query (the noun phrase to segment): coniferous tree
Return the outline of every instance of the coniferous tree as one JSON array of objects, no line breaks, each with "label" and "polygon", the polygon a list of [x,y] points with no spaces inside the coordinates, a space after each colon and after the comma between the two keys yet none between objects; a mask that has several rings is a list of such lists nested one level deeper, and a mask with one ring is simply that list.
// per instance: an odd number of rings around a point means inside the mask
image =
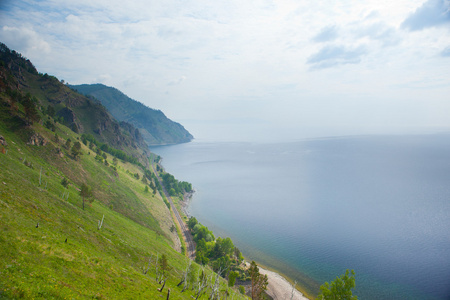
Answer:
[{"label": "coniferous tree", "polygon": [[75,142],[71,149],[72,155],[74,157],[75,161],[81,153],[81,146],[80,142],[77,141],[76,144]]},{"label": "coniferous tree", "polygon": [[70,149],[71,145],[72,142],[70,138],[68,138],[65,144],[65,148],[68,149]]},{"label": "coniferous tree", "polygon": [[47,115],[53,118],[55,114],[55,110],[53,106],[52,105],[48,105],[47,110]]},{"label": "coniferous tree", "polygon": [[69,183],[69,181],[64,177],[61,182],[61,183],[66,189],[68,187]]},{"label": "coniferous tree", "polygon": [[251,294],[253,300],[258,300],[262,299],[263,295],[267,288],[268,283],[268,279],[267,275],[263,275],[259,273],[259,269],[257,265],[253,260],[252,262],[249,269],[250,278],[251,276],[252,288]]},{"label": "coniferous tree", "polygon": [[85,207],[85,198],[92,198],[93,194],[92,195],[92,190],[85,184],[83,183],[80,190],[80,196],[81,196],[83,200],[82,205],[83,211]]},{"label": "coniferous tree", "polygon": [[25,112],[25,116],[27,120],[30,124],[33,124],[33,122],[38,122],[40,119],[40,117],[35,104],[33,102],[30,96],[28,95],[27,95],[22,103]]}]

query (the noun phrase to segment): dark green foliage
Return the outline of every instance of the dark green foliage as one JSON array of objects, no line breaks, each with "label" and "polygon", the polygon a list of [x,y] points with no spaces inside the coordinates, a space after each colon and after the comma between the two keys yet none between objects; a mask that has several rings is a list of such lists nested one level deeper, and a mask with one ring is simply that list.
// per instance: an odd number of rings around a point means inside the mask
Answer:
[{"label": "dark green foliage", "polygon": [[239,272],[235,271],[231,271],[228,276],[228,285],[229,287],[233,287],[235,284],[236,280],[239,275]]},{"label": "dark green foliage", "polygon": [[208,258],[204,253],[205,252],[199,251],[197,249],[196,255],[195,262],[202,265],[207,265],[209,263],[209,259]]},{"label": "dark green foliage", "polygon": [[99,100],[111,113],[112,115],[120,121],[126,121],[141,129],[139,134],[135,129],[129,131],[132,136],[142,135],[143,139],[150,145],[165,144],[170,144],[188,142],[192,140],[192,135],[181,125],[168,119],[161,111],[152,109],[128,97],[118,90],[114,88],[105,86],[101,84],[88,85],[87,84],[70,86],[75,90],[83,94],[92,96]]},{"label": "dark green foliage", "polygon": [[25,116],[30,124],[33,124],[33,122],[38,122],[40,119],[40,117],[35,103],[34,103],[29,95],[26,95],[22,103],[25,112]]},{"label": "dark green foliage", "polygon": [[77,159],[81,153],[81,145],[79,141],[75,142],[71,149],[72,157],[73,155],[74,159]]},{"label": "dark green foliage", "polygon": [[214,260],[212,264],[213,270],[218,273],[221,272],[223,272],[219,275],[224,275],[227,273],[232,261],[229,256],[223,256]]},{"label": "dark green foliage", "polygon": [[37,70],[31,62],[19,53],[14,50],[10,50],[5,44],[1,43],[0,44],[0,58],[3,63],[2,65],[5,66],[9,63],[13,62],[17,63],[17,65],[29,72],[33,74],[38,74]]},{"label": "dark green foliage", "polygon": [[55,123],[50,120],[46,120],[44,124],[44,126],[54,132],[55,132],[56,128]]},{"label": "dark green foliage", "polygon": [[216,257],[225,256],[232,256],[234,253],[234,246],[232,240],[228,237],[224,239],[220,238],[216,238],[216,242],[214,250],[214,254]]},{"label": "dark green foliage", "polygon": [[87,185],[83,183],[80,189],[80,196],[82,197],[83,203],[82,201],[82,205],[83,211],[85,208],[85,198],[90,199],[94,196],[93,195],[91,188],[87,186]]},{"label": "dark green foliage", "polygon": [[242,254],[238,248],[236,246],[234,249],[234,255],[237,259],[239,264],[240,263],[242,262],[244,258]]},{"label": "dark green foliage", "polygon": [[69,183],[69,181],[64,177],[61,182],[61,183],[66,189],[68,187]]},{"label": "dark green foliage", "polygon": [[161,272],[163,278],[165,278],[167,277],[167,273],[171,270],[172,270],[172,266],[171,268],[168,262],[167,256],[164,254],[160,257],[159,264]]},{"label": "dark green foliage", "polygon": [[102,144],[101,147],[102,150],[118,158],[131,163],[135,164],[139,164],[139,162],[137,158],[129,156],[123,151],[116,149],[113,148],[105,144]]},{"label": "dark green foliage", "polygon": [[337,299],[348,300],[358,300],[357,296],[352,296],[352,290],[355,286],[355,274],[354,270],[349,271],[348,268],[345,273],[330,283],[326,282],[320,286],[320,293],[316,299],[319,300],[333,300]]},{"label": "dark green foliage", "polygon": [[252,299],[256,299],[258,300],[263,299],[263,295],[267,288],[268,283],[268,279],[267,275],[263,275],[259,273],[259,269],[257,265],[253,260],[250,265],[249,272],[251,278],[252,286]]},{"label": "dark green foliage", "polygon": [[197,242],[201,240],[205,240],[207,242],[213,241],[215,239],[213,233],[207,227],[202,225],[202,224],[199,223],[194,226],[192,231],[194,240],[195,241]]},{"label": "dark green foliage", "polygon": [[65,146],[66,149],[70,149],[71,145],[72,142],[70,138],[69,137],[66,141]]},{"label": "dark green foliage", "polygon": [[48,105],[47,108],[47,112],[46,110],[47,115],[53,118],[55,115],[55,109],[53,105]]},{"label": "dark green foliage", "polygon": [[188,193],[192,192],[192,186],[190,183],[186,182],[179,182],[176,178],[175,180],[174,176],[168,173],[164,173],[161,177],[162,177],[163,184],[166,190],[169,191],[170,196],[182,196],[186,193]]},{"label": "dark green foliage", "polygon": [[87,146],[88,145],[88,141],[86,137],[84,136],[83,135],[81,140],[83,144]]},{"label": "dark green foliage", "polygon": [[227,237],[223,239],[219,236],[216,240],[213,234],[209,229],[198,222],[195,217],[191,217],[188,221],[188,227],[192,232],[194,241],[196,242],[196,257],[195,261],[200,264],[204,265],[208,264],[212,266],[213,270],[217,272],[222,270],[224,278],[228,272],[233,269],[235,270],[239,269],[239,265],[243,259],[241,253],[234,245],[231,239]]},{"label": "dark green foliage", "polygon": [[192,216],[191,216],[188,221],[187,224],[189,229],[192,230],[197,223],[198,225],[198,222],[196,218]]},{"label": "dark green foliage", "polygon": [[[143,167],[141,163],[140,165],[138,158],[132,157],[128,155],[123,151],[118,149],[116,149],[106,144],[98,142],[91,134],[82,134],[81,138],[87,142],[89,142],[89,148],[92,149],[94,145],[97,146],[98,151],[102,150],[103,151],[108,153],[115,157],[120,159]],[[97,154],[101,155],[101,153],[97,152]]]},{"label": "dark green foliage", "polygon": [[101,155],[97,154],[96,153],[95,159],[100,162],[103,163],[103,157]]},{"label": "dark green foliage", "polygon": [[72,123],[70,127],[73,132],[78,133],[79,133],[79,129],[76,123]]},{"label": "dark green foliage", "polygon": [[239,292],[244,295],[245,295],[245,287],[241,285],[239,287]]}]

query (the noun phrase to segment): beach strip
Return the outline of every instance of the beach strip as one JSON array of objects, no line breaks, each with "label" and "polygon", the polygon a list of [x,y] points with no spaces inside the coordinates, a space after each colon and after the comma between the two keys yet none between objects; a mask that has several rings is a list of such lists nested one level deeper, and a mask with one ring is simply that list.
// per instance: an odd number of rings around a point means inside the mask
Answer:
[{"label": "beach strip", "polygon": [[260,274],[267,275],[268,281],[267,294],[275,300],[291,300],[289,299],[296,300],[310,300],[304,296],[301,292],[296,289],[293,289],[293,287],[284,277],[279,274],[275,272],[264,269],[259,267]]}]

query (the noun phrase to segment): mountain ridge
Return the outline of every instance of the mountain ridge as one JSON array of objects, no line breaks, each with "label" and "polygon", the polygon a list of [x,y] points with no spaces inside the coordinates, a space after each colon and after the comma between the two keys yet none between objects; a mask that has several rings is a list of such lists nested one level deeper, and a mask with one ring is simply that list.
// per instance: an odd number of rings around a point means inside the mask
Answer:
[{"label": "mountain ridge", "polygon": [[94,84],[68,85],[74,90],[89,97],[92,97],[100,101],[117,120],[127,122],[138,128],[145,141],[149,146],[154,145],[159,145],[183,143],[192,141],[193,137],[182,125],[167,118],[162,111],[151,108],[140,102],[129,97],[116,88],[107,86],[103,84],[98,83]]},{"label": "mountain ridge", "polygon": [[[96,101],[74,91],[61,81],[51,75],[39,73],[30,61],[17,52],[8,48],[5,44],[0,43],[0,92],[4,92],[11,97],[5,100],[14,107],[13,112],[27,103],[29,108],[33,107],[35,117],[42,113],[45,118],[34,120],[53,130],[59,124],[63,124],[76,133],[92,135],[99,142],[108,144],[116,149],[124,151],[130,156],[137,158],[143,163],[147,164],[148,147],[140,133],[129,123],[117,121],[100,101]],[[26,117],[21,123],[28,125],[34,123]]]}]

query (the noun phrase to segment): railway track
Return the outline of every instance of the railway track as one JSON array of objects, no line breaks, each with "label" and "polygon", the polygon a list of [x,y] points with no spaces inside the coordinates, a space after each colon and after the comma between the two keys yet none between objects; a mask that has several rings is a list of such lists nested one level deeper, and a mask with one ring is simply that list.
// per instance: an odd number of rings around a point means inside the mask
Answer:
[{"label": "railway track", "polygon": [[181,229],[183,237],[185,241],[186,245],[186,249],[188,256],[191,260],[195,260],[195,244],[193,240],[192,236],[188,228],[181,217],[176,207],[175,206],[171,197],[165,188],[160,177],[152,164],[152,168],[160,184],[165,195],[168,200],[172,210],[173,211],[180,229]]}]

